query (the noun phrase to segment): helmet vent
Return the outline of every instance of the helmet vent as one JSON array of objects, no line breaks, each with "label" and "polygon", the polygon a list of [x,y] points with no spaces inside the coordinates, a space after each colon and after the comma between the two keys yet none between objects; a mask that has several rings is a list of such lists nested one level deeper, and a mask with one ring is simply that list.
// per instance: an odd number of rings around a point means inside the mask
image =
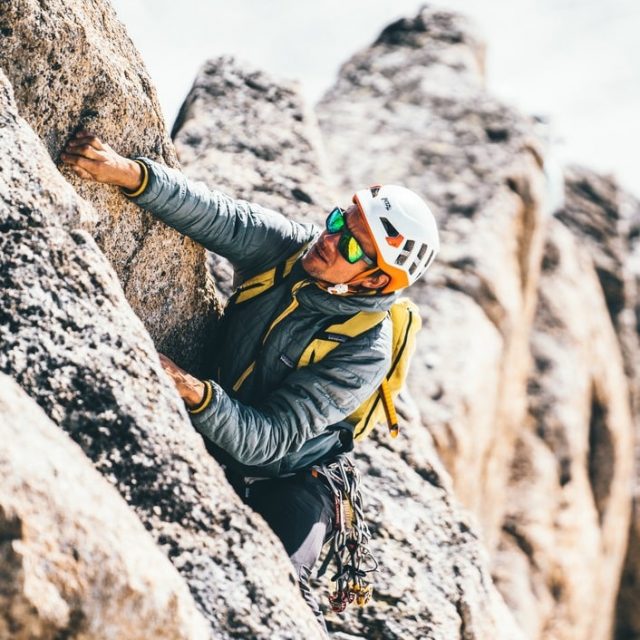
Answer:
[{"label": "helmet vent", "polygon": [[435,256],[435,250],[431,250],[431,251],[426,261],[425,266],[425,270],[429,267]]},{"label": "helmet vent", "polygon": [[[409,269],[409,273],[413,276],[417,271],[418,273],[416,277],[419,277],[429,266],[435,256],[435,250],[429,250],[428,245],[422,244],[415,261]],[[426,255],[428,250],[430,252]]]},{"label": "helmet vent", "polygon": [[374,185],[370,187],[370,190],[372,198],[375,198],[378,194],[381,188],[381,185]]},{"label": "helmet vent", "polygon": [[399,231],[393,226],[387,218],[381,216],[380,220],[383,226],[388,237],[396,237],[400,235]]},{"label": "helmet vent", "polygon": [[395,261],[397,265],[402,265],[406,262],[410,255],[414,245],[415,244],[413,240],[407,240],[404,245]]}]

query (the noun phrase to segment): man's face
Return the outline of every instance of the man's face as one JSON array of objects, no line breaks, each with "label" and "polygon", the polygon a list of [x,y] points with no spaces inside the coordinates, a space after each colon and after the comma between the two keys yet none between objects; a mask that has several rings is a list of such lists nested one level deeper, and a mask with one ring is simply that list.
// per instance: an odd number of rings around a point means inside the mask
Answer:
[{"label": "man's face", "polygon": [[[340,232],[331,234],[325,229],[302,260],[302,265],[306,272],[313,277],[331,284],[346,283],[369,268],[363,259],[351,264],[339,253],[338,244],[341,236]],[[369,230],[357,206],[353,204],[347,209],[345,215],[346,227],[360,244],[366,255],[375,262],[376,256],[375,246],[369,234]]]}]

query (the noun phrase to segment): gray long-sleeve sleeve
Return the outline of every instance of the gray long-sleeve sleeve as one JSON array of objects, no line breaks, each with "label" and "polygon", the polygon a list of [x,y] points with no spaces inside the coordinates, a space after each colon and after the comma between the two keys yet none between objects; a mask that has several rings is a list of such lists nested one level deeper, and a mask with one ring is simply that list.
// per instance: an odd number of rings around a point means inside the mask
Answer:
[{"label": "gray long-sleeve sleeve", "polygon": [[146,158],[138,158],[148,167],[149,181],[143,193],[131,200],[175,229],[230,261],[241,279],[262,271],[281,261],[311,239],[316,233],[313,225],[297,223],[274,211],[246,201],[234,199],[217,190],[210,189],[202,183],[188,180],[180,171],[165,166]]},{"label": "gray long-sleeve sleeve", "polygon": [[192,417],[192,422],[198,431],[237,460],[247,465],[264,465],[275,461],[291,451],[296,451],[308,440],[318,435],[328,426],[346,418],[377,389],[390,366],[391,323],[385,321],[370,332],[344,343],[319,362],[292,372],[280,387],[258,406],[252,407],[233,399],[216,383],[212,382],[214,389],[213,399],[205,410]]}]

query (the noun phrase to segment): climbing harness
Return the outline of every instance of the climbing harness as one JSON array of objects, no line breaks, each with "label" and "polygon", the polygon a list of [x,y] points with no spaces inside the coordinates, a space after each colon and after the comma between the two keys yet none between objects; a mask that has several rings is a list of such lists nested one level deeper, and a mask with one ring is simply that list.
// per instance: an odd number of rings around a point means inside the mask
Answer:
[{"label": "climbing harness", "polygon": [[331,538],[331,546],[318,572],[318,577],[323,576],[333,559],[337,570],[331,579],[336,585],[329,597],[331,608],[334,612],[342,612],[350,604],[354,602],[359,606],[365,606],[370,601],[373,589],[368,579],[368,574],[377,571],[378,564],[369,548],[371,535],[365,520],[361,488],[361,479],[358,471],[354,464],[348,457],[344,456],[329,464],[313,467],[312,475],[323,477],[333,494],[335,508]]}]

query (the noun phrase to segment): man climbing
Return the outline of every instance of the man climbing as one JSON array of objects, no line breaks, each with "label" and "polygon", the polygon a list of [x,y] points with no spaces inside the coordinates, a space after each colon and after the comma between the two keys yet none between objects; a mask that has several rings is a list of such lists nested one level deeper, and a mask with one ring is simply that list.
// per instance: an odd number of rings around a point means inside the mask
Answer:
[{"label": "man climbing", "polygon": [[[347,418],[379,388],[391,365],[391,322],[387,314],[401,290],[416,281],[431,264],[440,247],[436,223],[427,205],[415,193],[399,186],[378,186],[358,191],[346,211],[337,207],[328,214],[325,230],[292,221],[279,214],[189,181],[179,172],[145,158],[126,159],[89,132],[80,132],[70,140],[61,158],[79,177],[119,186],[131,200],[208,249],[227,258],[233,264],[235,292],[225,310],[208,379],[197,379],[161,355],[162,366],[173,380],[188,409],[193,425],[204,437],[209,449],[225,467],[228,477],[245,502],[262,515],[281,540],[294,565],[303,596],[326,631],[320,608],[309,588],[308,579],[334,523],[335,505],[331,481],[316,469],[327,468],[352,448],[354,424]],[[332,345],[324,354],[310,347],[319,339]],[[375,319],[363,331],[360,318]]]}]

